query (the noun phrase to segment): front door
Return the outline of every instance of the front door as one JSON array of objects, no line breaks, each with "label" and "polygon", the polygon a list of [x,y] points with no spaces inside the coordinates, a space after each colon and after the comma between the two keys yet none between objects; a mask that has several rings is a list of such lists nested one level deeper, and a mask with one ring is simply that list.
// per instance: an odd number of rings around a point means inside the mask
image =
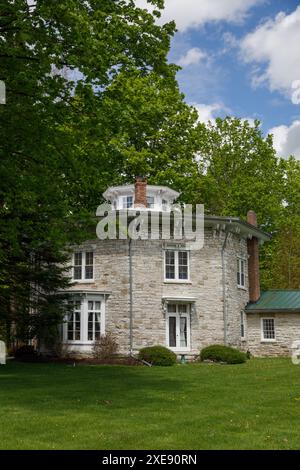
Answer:
[{"label": "front door", "polygon": [[168,304],[166,338],[167,347],[175,351],[188,351],[190,348],[190,320],[189,305],[185,304]]}]

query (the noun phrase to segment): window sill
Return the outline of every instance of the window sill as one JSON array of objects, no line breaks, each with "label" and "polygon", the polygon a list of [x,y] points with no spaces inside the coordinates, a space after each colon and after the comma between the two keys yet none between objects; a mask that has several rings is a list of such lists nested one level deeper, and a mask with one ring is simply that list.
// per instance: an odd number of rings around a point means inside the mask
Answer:
[{"label": "window sill", "polygon": [[165,284],[190,284],[191,286],[192,282],[188,280],[166,280],[165,278],[164,283]]},{"label": "window sill", "polygon": [[261,343],[277,343],[277,340],[275,339],[263,339],[262,338]]},{"label": "window sill", "polygon": [[183,355],[191,352],[191,349],[189,348],[185,349],[181,349],[171,348],[167,346],[167,348],[171,350],[173,352],[178,355]]},{"label": "window sill", "polygon": [[93,279],[88,279],[74,280],[73,278],[72,283],[75,284],[90,284],[95,283],[95,280]]},{"label": "window sill", "polygon": [[68,345],[73,345],[90,346],[94,344],[94,341],[82,341],[76,340],[74,341],[68,340],[64,341],[63,340],[63,344]]},{"label": "window sill", "polygon": [[247,291],[247,288],[244,286],[237,285],[237,288],[240,290]]}]

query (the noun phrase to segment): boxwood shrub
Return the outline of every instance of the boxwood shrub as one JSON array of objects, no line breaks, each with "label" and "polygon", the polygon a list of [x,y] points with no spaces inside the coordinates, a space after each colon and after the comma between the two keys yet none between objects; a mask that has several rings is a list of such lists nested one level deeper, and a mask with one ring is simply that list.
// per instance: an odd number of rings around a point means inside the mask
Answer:
[{"label": "boxwood shrub", "polygon": [[162,346],[156,345],[155,346],[147,347],[141,349],[138,356],[140,360],[143,360],[153,365],[158,366],[171,366],[175,364],[177,359],[176,354],[167,348]]},{"label": "boxwood shrub", "polygon": [[200,360],[202,361],[209,360],[215,362],[220,362],[229,364],[233,364],[244,363],[247,359],[247,355],[237,349],[230,347],[222,345],[211,345],[201,350],[200,355]]}]

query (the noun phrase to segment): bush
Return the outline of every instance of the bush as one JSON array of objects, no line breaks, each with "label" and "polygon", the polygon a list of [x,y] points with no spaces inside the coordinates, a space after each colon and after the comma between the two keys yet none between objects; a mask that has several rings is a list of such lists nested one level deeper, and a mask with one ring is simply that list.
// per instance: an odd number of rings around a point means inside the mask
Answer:
[{"label": "bush", "polygon": [[200,361],[209,360],[215,362],[221,362],[229,364],[233,364],[244,363],[247,359],[247,355],[237,349],[231,347],[220,345],[213,345],[205,348],[201,350],[200,355]]},{"label": "bush", "polygon": [[107,334],[100,337],[100,339],[95,341],[93,349],[93,356],[95,359],[102,360],[111,359],[118,351],[118,344],[115,337],[112,333],[107,333]]},{"label": "bush", "polygon": [[29,345],[23,345],[16,350],[14,354],[15,358],[24,359],[35,358],[37,355],[37,353],[33,346]]},{"label": "bush", "polygon": [[160,346],[154,346],[150,347],[146,347],[140,350],[138,356],[140,360],[143,360],[153,365],[160,366],[171,366],[175,364],[177,359],[176,354],[167,348]]}]

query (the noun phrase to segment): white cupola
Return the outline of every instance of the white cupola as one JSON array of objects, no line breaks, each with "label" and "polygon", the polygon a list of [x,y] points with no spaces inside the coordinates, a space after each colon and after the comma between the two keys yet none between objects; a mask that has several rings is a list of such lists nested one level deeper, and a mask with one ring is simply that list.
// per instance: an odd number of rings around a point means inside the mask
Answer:
[{"label": "white cupola", "polygon": [[148,185],[146,179],[142,178],[137,178],[135,183],[136,184],[110,187],[103,193],[103,197],[112,204],[114,210],[121,210],[134,209],[158,211],[171,211],[171,205],[179,196],[181,194],[168,187],[164,186]]}]

